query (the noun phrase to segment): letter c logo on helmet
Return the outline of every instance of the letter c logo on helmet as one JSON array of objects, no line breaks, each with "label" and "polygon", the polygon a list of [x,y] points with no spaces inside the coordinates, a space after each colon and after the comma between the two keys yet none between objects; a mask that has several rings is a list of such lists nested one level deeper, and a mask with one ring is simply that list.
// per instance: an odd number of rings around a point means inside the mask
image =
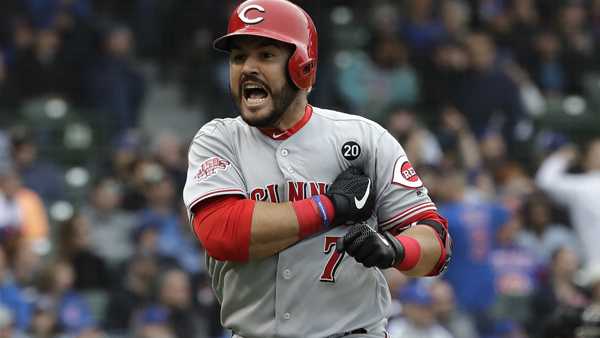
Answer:
[{"label": "letter c logo on helmet", "polygon": [[253,9],[263,13],[265,12],[265,10],[262,6],[258,5],[254,4],[256,5],[250,5],[244,8],[240,11],[239,16],[239,17],[241,21],[247,24],[255,24],[259,23],[264,20],[264,17],[260,17],[260,16],[253,19],[248,18],[246,15],[247,12]]}]

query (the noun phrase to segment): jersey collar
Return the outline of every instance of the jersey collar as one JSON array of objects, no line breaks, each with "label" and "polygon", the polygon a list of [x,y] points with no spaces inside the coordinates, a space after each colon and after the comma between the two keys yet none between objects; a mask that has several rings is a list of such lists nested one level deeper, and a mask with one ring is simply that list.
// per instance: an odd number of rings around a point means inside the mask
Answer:
[{"label": "jersey collar", "polygon": [[310,119],[312,115],[313,109],[311,105],[307,104],[305,108],[305,112],[302,118],[294,125],[290,128],[285,130],[281,130],[277,128],[258,128],[263,134],[272,139],[278,141],[282,141],[287,139],[299,131],[302,127],[306,125]]}]

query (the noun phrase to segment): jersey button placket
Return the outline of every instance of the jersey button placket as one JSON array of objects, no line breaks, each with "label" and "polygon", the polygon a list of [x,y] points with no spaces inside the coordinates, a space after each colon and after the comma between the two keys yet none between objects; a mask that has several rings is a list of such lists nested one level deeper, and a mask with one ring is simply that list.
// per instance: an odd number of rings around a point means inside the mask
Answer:
[{"label": "jersey button placket", "polygon": [[296,171],[292,166],[289,160],[290,152],[289,148],[286,147],[286,141],[283,141],[278,148],[276,157],[280,168],[284,173],[287,179],[293,179],[291,175],[295,173]]},{"label": "jersey button placket", "polygon": [[284,313],[283,317],[286,321],[287,320],[291,319],[291,314],[289,312],[285,312],[287,313]]},{"label": "jersey button placket", "polygon": [[283,272],[283,278],[287,280],[291,279],[292,277],[292,275],[291,270],[287,269],[286,268]]}]

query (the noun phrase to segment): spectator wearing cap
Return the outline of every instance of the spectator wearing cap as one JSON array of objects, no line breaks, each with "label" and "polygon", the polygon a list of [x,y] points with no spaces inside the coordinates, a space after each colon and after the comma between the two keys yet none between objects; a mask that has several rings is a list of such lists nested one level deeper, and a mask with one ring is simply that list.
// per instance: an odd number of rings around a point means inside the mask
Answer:
[{"label": "spectator wearing cap", "polygon": [[595,138],[588,143],[582,157],[582,172],[570,174],[569,169],[578,155],[572,146],[565,146],[556,151],[544,160],[540,166],[536,175],[536,182],[540,188],[548,194],[553,200],[566,207],[570,215],[573,227],[579,238],[582,245],[585,264],[596,264],[600,262],[600,246],[598,242],[600,235],[600,209],[597,204],[600,199],[600,138]]},{"label": "spectator wearing cap", "polygon": [[404,316],[389,323],[388,329],[390,336],[395,337],[428,338],[454,338],[451,334],[437,322],[433,308],[433,300],[430,292],[428,288],[418,282],[412,284],[402,288],[398,297],[402,305],[402,312]]}]

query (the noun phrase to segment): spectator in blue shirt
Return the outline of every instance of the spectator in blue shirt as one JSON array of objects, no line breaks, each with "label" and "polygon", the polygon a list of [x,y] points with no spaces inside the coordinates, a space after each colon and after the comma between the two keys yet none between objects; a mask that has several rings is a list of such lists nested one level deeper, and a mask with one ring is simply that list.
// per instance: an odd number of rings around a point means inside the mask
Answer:
[{"label": "spectator in blue shirt", "polygon": [[454,172],[445,177],[444,190],[451,193],[445,202],[440,204],[439,212],[447,218],[452,228],[452,233],[455,243],[452,260],[444,277],[451,285],[455,291],[458,306],[475,318],[478,330],[482,333],[491,327],[489,312],[496,298],[494,269],[492,265],[491,256],[496,233],[501,226],[508,221],[508,212],[498,203],[485,201],[478,199],[467,199],[465,194],[466,184],[464,175],[460,172]]}]

